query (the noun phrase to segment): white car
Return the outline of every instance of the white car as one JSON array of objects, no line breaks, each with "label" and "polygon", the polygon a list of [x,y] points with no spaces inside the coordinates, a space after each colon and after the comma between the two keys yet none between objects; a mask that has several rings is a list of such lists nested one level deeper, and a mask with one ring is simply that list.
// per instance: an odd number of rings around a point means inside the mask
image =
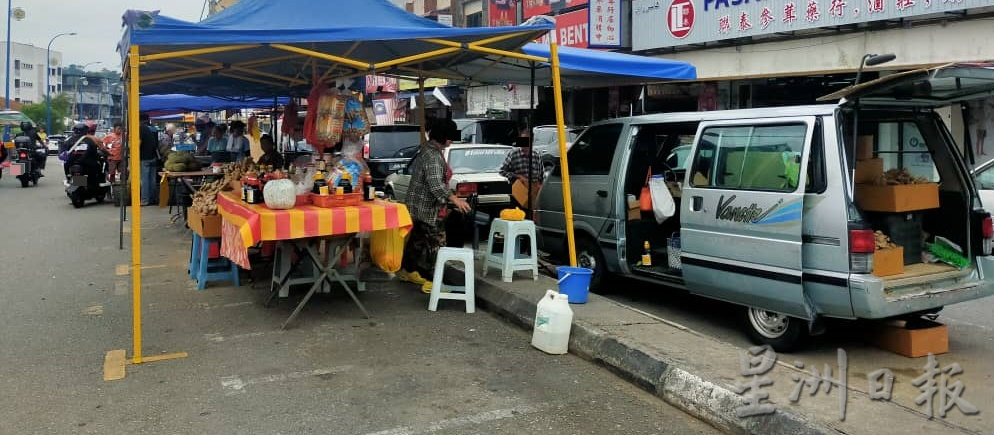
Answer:
[{"label": "white car", "polygon": [[987,211],[994,208],[994,158],[977,166],[972,172],[981,201]]},{"label": "white car", "polygon": [[[513,147],[505,145],[473,144],[453,144],[445,150],[445,157],[453,173],[449,186],[458,196],[467,197],[474,193],[477,194],[479,208],[494,209],[499,210],[507,207],[510,203],[511,186],[506,178],[499,173],[501,167],[506,157]],[[389,175],[385,182],[385,191],[388,196],[400,201],[405,201],[411,178],[411,167],[409,163],[402,171]]]}]

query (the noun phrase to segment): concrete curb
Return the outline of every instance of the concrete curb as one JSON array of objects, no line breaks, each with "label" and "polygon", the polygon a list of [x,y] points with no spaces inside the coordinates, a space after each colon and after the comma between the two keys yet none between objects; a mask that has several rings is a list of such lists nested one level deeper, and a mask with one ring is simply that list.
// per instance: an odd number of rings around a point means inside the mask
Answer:
[{"label": "concrete curb", "polygon": [[[736,434],[842,434],[838,430],[779,408],[773,414],[739,419],[734,409],[742,404],[741,397],[726,387],[711,382],[680,367],[682,362],[615,336],[597,326],[581,320],[574,320],[569,345],[570,352],[603,365],[614,373],[662,399],[668,403],[698,418],[727,433]],[[511,322],[527,330],[531,330],[537,303],[478,278],[475,289],[479,304],[482,308],[506,318]]]}]

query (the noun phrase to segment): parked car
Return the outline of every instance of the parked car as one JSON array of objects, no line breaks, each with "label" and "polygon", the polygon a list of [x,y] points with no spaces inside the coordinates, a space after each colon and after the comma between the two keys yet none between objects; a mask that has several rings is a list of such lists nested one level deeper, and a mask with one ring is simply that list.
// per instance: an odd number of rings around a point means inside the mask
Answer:
[{"label": "parked car", "polygon": [[514,145],[515,141],[519,135],[517,122],[510,120],[463,118],[453,120],[456,124],[457,128],[460,133],[461,143],[497,144]]},{"label": "parked car", "polygon": [[60,147],[67,137],[62,135],[54,134],[56,135],[49,135],[47,138],[47,155],[58,155],[60,151]]},{"label": "parked car", "polygon": [[[500,210],[510,205],[511,188],[508,180],[498,173],[507,155],[514,147],[495,144],[454,144],[445,149],[445,157],[452,171],[449,187],[459,195],[465,197],[477,193],[479,209]],[[401,172],[395,173],[387,177],[385,189],[388,195],[399,201],[404,201],[410,184],[411,168],[408,164]]]},{"label": "parked car", "polygon": [[994,209],[994,158],[977,166],[972,172],[982,204],[988,209]]},{"label": "parked car", "polygon": [[374,187],[382,188],[387,177],[391,174],[404,169],[410,161],[414,151],[416,151],[421,142],[420,125],[411,125],[399,124],[395,125],[372,125],[370,131],[364,138],[364,144],[363,155],[372,176]]},{"label": "parked car", "polygon": [[[660,292],[680,290],[741,305],[742,323],[752,339],[784,351],[803,343],[808,334],[823,331],[824,319],[914,319],[939,312],[944,306],[994,295],[994,220],[979,202],[977,189],[942,118],[933,109],[989,95],[994,89],[994,70],[972,65],[951,65],[885,77],[823,97],[842,100],[838,104],[650,115],[601,121],[587,128],[568,152],[578,264],[593,270],[591,288],[603,290],[607,274],[627,276],[657,284]],[[562,182],[558,168],[544,185],[537,202],[536,224],[540,249],[563,258],[566,240]],[[855,184],[854,167],[872,168],[857,156],[876,155],[873,164],[879,170],[904,169],[919,181],[902,189],[915,192],[906,195],[893,188]],[[676,203],[671,216],[657,224],[656,219],[642,219],[635,204],[649,170],[669,181],[652,203],[666,203],[667,195]],[[958,246],[957,266],[923,261],[924,242]],[[904,251],[876,251],[875,229],[890,235]],[[651,246],[651,265],[640,262],[646,240]],[[693,137],[682,164],[680,156],[687,137]],[[980,170],[978,181],[982,188],[991,176]],[[883,267],[896,263],[895,270],[884,273]],[[660,161],[675,156],[666,169]]]},{"label": "parked car", "polygon": [[[532,144],[534,150],[542,156],[543,168],[544,166],[546,177],[558,163],[560,158],[557,127],[556,125],[545,125],[541,126],[537,126],[532,129],[533,140]],[[567,139],[566,148],[569,149],[576,138],[583,131],[585,127],[574,127],[566,126]]]}]

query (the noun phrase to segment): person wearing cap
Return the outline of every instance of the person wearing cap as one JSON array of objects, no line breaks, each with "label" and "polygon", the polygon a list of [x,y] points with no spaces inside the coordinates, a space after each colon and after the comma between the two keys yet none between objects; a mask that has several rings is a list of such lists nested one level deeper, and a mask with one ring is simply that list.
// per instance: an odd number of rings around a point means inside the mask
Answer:
[{"label": "person wearing cap", "polygon": [[398,274],[400,280],[420,285],[423,293],[431,293],[432,283],[424,277],[433,277],[436,257],[440,247],[445,245],[444,217],[448,210],[449,202],[462,213],[467,213],[471,207],[465,200],[455,195],[447,186],[452,173],[444,159],[444,149],[452,143],[451,137],[457,134],[455,123],[451,120],[438,119],[428,123],[428,142],[422,146],[417,155],[411,162],[412,173],[409,190],[405,202],[413,221],[413,227],[404,248],[402,267]]}]

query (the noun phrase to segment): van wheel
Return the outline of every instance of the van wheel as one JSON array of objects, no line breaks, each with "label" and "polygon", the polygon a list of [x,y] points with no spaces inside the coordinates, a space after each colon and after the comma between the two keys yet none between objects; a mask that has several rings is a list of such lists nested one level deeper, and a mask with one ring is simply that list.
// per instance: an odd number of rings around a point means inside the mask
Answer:
[{"label": "van wheel", "polygon": [[594,241],[587,237],[578,237],[576,240],[576,250],[577,266],[593,270],[589,287],[590,291],[597,294],[603,294],[609,291],[603,286],[606,270],[604,257],[598,245]]},{"label": "van wheel", "polygon": [[745,321],[751,340],[758,344],[769,344],[776,352],[786,352],[797,348],[807,336],[807,326],[804,320],[780,313],[749,307],[745,307]]}]

